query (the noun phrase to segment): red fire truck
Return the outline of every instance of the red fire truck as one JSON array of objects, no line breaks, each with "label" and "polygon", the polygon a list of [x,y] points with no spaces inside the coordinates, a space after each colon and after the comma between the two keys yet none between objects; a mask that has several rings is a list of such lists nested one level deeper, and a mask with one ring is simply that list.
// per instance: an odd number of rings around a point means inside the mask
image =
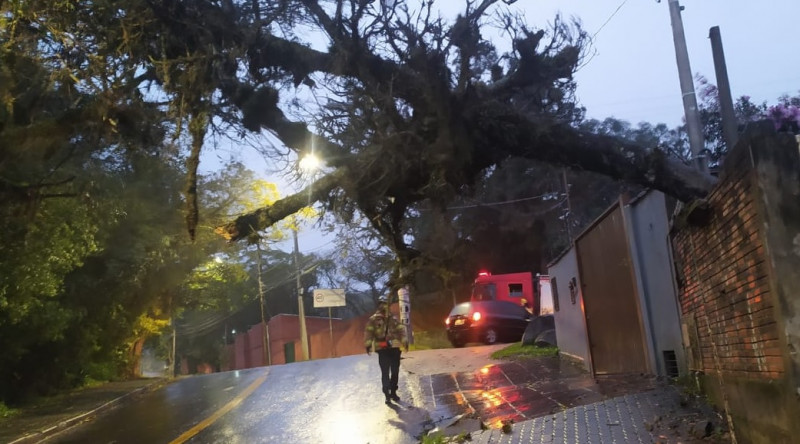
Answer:
[{"label": "red fire truck", "polygon": [[553,301],[549,276],[539,275],[534,276],[532,272],[523,272],[492,275],[487,271],[481,271],[475,280],[472,291],[471,300],[501,300],[510,301],[522,306],[535,315],[553,314]]}]

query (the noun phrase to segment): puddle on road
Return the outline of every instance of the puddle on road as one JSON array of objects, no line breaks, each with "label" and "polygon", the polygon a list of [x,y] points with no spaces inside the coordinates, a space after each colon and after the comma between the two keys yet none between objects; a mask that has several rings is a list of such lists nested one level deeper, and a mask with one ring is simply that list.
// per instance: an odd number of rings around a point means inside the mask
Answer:
[{"label": "puddle on road", "polygon": [[655,379],[648,376],[630,375],[594,378],[573,364],[554,358],[542,358],[500,363],[486,366],[474,372],[455,373],[420,376],[420,386],[432,420],[439,425],[459,415],[480,418],[487,427],[500,428],[507,421],[518,422],[559,412],[568,408],[594,403],[613,397],[645,391],[655,387]]}]

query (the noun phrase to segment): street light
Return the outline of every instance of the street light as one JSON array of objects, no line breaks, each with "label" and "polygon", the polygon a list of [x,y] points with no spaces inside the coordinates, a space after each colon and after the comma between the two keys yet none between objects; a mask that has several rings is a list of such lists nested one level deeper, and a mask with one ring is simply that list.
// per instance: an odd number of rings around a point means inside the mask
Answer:
[{"label": "street light", "polygon": [[[302,294],[303,292],[301,281],[301,270],[299,258],[299,253],[298,238],[297,234],[298,230],[298,222],[295,216],[294,226],[292,230],[293,234],[294,250],[294,259],[296,270],[296,285],[298,304],[298,312],[301,340],[303,359],[307,361],[310,357],[308,339]],[[303,171],[312,172],[318,169],[322,162],[313,154],[313,137],[312,139],[312,147],[311,152],[305,155],[299,162],[299,166]],[[310,194],[309,196],[309,206],[310,204]]]},{"label": "street light", "polygon": [[304,171],[314,171],[318,169],[321,165],[321,161],[313,152],[305,155],[299,162],[300,168]]},{"label": "street light", "polygon": [[295,223],[292,230],[293,234],[294,248],[294,258],[296,269],[296,283],[298,306],[298,313],[301,339],[302,351],[304,360],[309,360],[309,348],[303,300],[302,296],[301,271],[299,260],[299,253],[297,231],[298,231],[296,218]]}]

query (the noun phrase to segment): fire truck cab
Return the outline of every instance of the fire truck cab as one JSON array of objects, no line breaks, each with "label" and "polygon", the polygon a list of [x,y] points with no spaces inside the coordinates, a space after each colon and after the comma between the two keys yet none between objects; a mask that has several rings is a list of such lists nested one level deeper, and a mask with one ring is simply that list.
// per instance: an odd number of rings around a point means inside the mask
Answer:
[{"label": "fire truck cab", "polygon": [[472,301],[489,300],[500,300],[509,301],[521,306],[535,315],[553,314],[553,299],[551,293],[549,276],[534,275],[530,272],[522,272],[493,275],[487,271],[480,271],[474,282],[471,298]]}]

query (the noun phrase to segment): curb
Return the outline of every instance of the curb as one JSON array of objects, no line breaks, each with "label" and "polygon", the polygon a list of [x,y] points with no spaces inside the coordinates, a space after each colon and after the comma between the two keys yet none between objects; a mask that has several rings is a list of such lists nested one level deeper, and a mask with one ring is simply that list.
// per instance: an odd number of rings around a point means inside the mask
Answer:
[{"label": "curb", "polygon": [[160,389],[176,379],[168,379],[135,389],[117,398],[107,402],[91,410],[60,422],[42,431],[26,435],[10,442],[7,444],[25,444],[39,442],[46,438],[67,430],[82,423],[87,422],[93,418],[93,417],[146,393]]}]

